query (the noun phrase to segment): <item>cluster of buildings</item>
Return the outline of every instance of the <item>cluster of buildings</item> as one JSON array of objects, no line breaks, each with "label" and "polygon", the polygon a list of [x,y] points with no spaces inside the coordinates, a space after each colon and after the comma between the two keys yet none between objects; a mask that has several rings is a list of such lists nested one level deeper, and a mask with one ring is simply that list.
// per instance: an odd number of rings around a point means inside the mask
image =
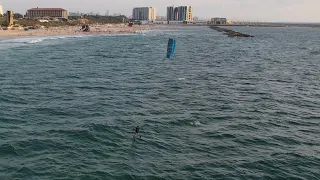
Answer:
[{"label": "cluster of buildings", "polygon": [[[193,7],[189,6],[171,6],[167,7],[167,14],[166,19],[162,19],[168,21],[174,21],[189,22],[193,21]],[[155,21],[157,20],[157,16],[156,9],[152,7],[136,7],[138,8],[134,8],[132,14],[132,20],[139,21]]]},{"label": "cluster of buildings", "polygon": [[167,12],[166,17],[160,16],[156,16],[156,9],[152,7],[137,7],[133,9],[132,14],[132,21],[139,21],[140,23],[151,24],[149,23],[156,24],[207,24],[211,24],[222,25],[227,24],[229,23],[226,18],[212,18],[211,21],[204,20],[200,21],[198,17],[193,17],[193,7],[191,6],[168,6],[167,8]]},{"label": "cluster of buildings", "polygon": [[174,6],[170,6],[168,7],[167,8],[167,21],[193,21],[193,7],[189,6],[180,6],[176,7]]}]

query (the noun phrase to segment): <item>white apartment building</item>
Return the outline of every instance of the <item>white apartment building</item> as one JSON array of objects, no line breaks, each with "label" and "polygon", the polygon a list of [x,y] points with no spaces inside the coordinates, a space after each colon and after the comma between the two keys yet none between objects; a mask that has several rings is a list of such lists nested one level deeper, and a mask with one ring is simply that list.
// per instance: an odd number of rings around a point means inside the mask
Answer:
[{"label": "white apartment building", "polygon": [[156,19],[156,9],[152,7],[138,7],[133,9],[132,18],[133,20],[148,21],[155,21]]}]

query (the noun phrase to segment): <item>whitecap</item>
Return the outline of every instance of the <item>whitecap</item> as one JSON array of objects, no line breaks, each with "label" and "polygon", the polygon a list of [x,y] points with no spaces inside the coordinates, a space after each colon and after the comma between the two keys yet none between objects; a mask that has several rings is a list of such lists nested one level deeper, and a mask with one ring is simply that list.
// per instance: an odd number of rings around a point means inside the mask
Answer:
[{"label": "whitecap", "polygon": [[190,122],[191,125],[196,126],[201,126],[201,125],[200,121],[193,121],[195,122]]},{"label": "whitecap", "polygon": [[196,126],[201,126],[201,125],[200,121],[195,121],[194,124]]},{"label": "whitecap", "polygon": [[28,42],[29,44],[33,44],[38,43],[43,41],[45,39],[34,39]]}]

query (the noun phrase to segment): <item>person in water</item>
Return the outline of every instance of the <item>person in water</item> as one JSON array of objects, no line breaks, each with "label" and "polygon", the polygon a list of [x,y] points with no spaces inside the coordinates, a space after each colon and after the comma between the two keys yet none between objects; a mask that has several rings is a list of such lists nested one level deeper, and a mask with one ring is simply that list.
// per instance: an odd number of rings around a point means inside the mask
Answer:
[{"label": "person in water", "polygon": [[140,131],[139,126],[137,126],[135,130],[135,137],[137,137],[137,136],[141,138],[141,135],[139,135],[139,129]]}]

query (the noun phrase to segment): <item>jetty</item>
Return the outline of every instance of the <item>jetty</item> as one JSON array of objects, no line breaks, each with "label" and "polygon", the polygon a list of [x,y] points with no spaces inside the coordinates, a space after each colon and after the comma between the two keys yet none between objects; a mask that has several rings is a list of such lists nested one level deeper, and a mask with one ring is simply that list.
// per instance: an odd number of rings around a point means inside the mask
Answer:
[{"label": "jetty", "polygon": [[223,28],[216,26],[211,26],[210,28],[219,32],[223,32],[223,34],[228,35],[230,37],[254,37],[254,36],[247,34],[245,34],[231,30]]}]

